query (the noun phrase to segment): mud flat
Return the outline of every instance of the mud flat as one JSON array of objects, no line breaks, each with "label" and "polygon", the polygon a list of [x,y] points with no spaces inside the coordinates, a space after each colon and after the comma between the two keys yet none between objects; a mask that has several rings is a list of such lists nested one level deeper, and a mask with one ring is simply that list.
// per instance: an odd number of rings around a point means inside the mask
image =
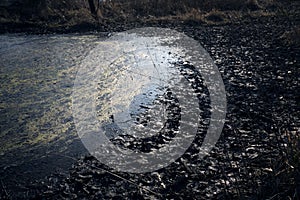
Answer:
[{"label": "mud flat", "polygon": [[[187,23],[171,22],[142,22],[138,26],[150,26],[167,27],[181,31],[198,41],[210,54],[222,75],[227,95],[227,112],[226,121],[221,137],[209,156],[198,160],[199,147],[201,143],[201,135],[195,139],[194,143],[182,157],[167,167],[154,172],[144,174],[122,173],[106,166],[87,154],[77,137],[69,108],[72,83],[75,77],[76,63],[83,59],[85,52],[99,40],[98,34],[34,36],[3,35],[1,41],[1,86],[1,143],[5,144],[1,148],[1,198],[21,199],[41,198],[50,199],[78,198],[99,199],[187,199],[231,199],[235,198],[250,199],[284,198],[288,196],[293,199],[299,198],[299,115],[299,60],[300,47],[289,35],[299,24],[299,18],[266,16],[257,18],[251,18],[235,24],[203,25],[192,22]],[[35,52],[37,43],[45,48],[45,52]],[[133,28],[137,24],[132,24],[127,28]],[[32,163],[28,162],[28,158],[33,158]],[[123,29],[116,24],[115,29]],[[48,166],[56,166],[51,171]],[[32,97],[36,103],[32,106]],[[36,66],[31,63],[34,58]],[[24,51],[17,50],[24,47]],[[28,175],[24,174],[24,168]],[[46,173],[39,173],[50,170]]]}]

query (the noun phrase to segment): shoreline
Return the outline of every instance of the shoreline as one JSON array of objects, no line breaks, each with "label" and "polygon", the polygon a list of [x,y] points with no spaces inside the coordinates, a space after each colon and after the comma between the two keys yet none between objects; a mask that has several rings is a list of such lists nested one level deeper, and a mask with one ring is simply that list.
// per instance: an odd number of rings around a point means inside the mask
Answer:
[{"label": "shoreline", "polygon": [[[210,12],[198,13],[194,16],[190,16],[179,14],[179,15],[156,17],[152,16],[144,17],[143,16],[129,17],[123,20],[115,18],[107,19],[109,18],[101,19],[98,22],[94,20],[81,22],[79,21],[75,23],[67,22],[60,24],[54,22],[38,20],[36,21],[22,21],[24,22],[16,21],[0,20],[0,34],[18,33],[33,34],[61,34],[76,33],[99,32],[118,32],[140,27],[150,26],[165,27],[200,26],[208,27],[213,26],[223,26],[239,24],[249,24],[272,18],[281,18],[287,20],[292,17],[277,11],[268,12],[270,11],[259,10],[250,12],[238,11],[221,11],[215,10]],[[294,18],[299,18],[296,14]]]},{"label": "shoreline", "polygon": [[[299,26],[299,15],[292,18],[288,15],[280,14],[264,16],[247,16],[229,21],[207,23],[203,18],[182,20],[169,18],[144,19],[135,19],[124,22],[111,20],[102,25],[90,23],[71,26],[63,25],[59,26],[29,23],[11,24],[0,24],[1,35],[9,32],[13,34],[80,34],[107,33],[126,30],[139,27],[152,26],[175,28],[194,38],[204,46],[215,61],[223,76],[228,94],[228,113],[226,125],[219,145],[207,159],[199,161],[189,158],[189,153],[183,158],[184,162],[176,162],[170,167],[152,174],[137,175],[117,172],[102,165],[92,157],[76,158],[77,162],[65,174],[54,174],[38,182],[19,184],[25,188],[32,188],[17,194],[17,197],[39,197],[48,199],[86,197],[107,199],[124,195],[130,198],[144,197],[146,198],[157,197],[143,189],[147,187],[166,198],[187,197],[197,196],[211,198],[241,198],[245,197],[262,198],[271,198],[275,196],[299,195],[293,191],[299,187],[299,159],[297,149],[297,134],[293,135],[299,127],[297,120],[297,85],[299,81],[297,77],[298,61],[296,62],[300,47],[291,31],[294,27]],[[0,188],[0,197],[6,198],[12,195],[17,186],[12,186],[6,190],[4,195]],[[139,188],[116,176],[133,180],[143,186]],[[293,140],[284,148],[289,133]],[[11,166],[11,173],[15,175],[15,166]],[[11,182],[19,181],[17,178]],[[230,155],[232,159],[225,157]],[[158,178],[158,173],[162,179]],[[186,186],[186,190],[181,189]]]}]

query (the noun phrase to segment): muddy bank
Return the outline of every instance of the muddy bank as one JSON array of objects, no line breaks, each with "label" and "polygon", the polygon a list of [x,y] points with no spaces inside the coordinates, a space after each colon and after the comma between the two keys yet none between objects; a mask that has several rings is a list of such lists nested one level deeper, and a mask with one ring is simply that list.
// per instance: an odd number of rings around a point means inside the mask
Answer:
[{"label": "muddy bank", "polygon": [[173,28],[183,32],[201,43],[213,58],[222,75],[227,93],[228,109],[225,126],[221,137],[216,147],[206,159],[198,159],[199,147],[201,143],[201,136],[195,140],[194,144],[182,157],[166,168],[151,173],[141,174],[121,173],[107,167],[88,155],[80,159],[74,155],[66,156],[66,160],[74,164],[69,171],[60,172],[39,180],[19,181],[20,177],[14,175],[16,172],[14,166],[9,169],[2,169],[14,184],[7,184],[4,179],[1,194],[3,198],[23,199],[38,198],[52,199],[75,198],[104,199],[120,198],[135,199],[169,199],[173,198],[178,199],[230,199],[234,198],[247,199],[264,199],[273,197],[284,198],[288,196],[295,199],[299,198],[299,155],[296,150],[299,149],[299,102],[298,98],[299,90],[299,46],[286,44],[282,37],[287,30],[291,30],[300,20],[280,17],[265,17],[254,19],[250,18],[242,23],[214,26],[203,26],[196,23],[166,23],[154,22],[141,24],[140,26],[156,26]]},{"label": "muddy bank", "polygon": [[[1,12],[0,29],[2,33],[12,32],[43,33],[64,33],[94,31],[94,33],[71,36],[61,35],[47,35],[48,49],[55,49],[51,38],[66,38],[55,42],[64,45],[62,51],[67,59],[64,65],[62,59],[54,63],[56,52],[59,56],[61,51],[45,53],[35,52],[35,48],[25,48],[26,54],[39,55],[43,58],[50,57],[46,63],[47,69],[43,72],[37,67],[32,73],[26,66],[32,64],[24,62],[20,69],[10,69],[12,73],[8,76],[1,72],[1,79],[4,90],[10,89],[12,94],[3,95],[1,106],[1,134],[5,133],[1,150],[7,145],[4,140],[24,131],[24,124],[30,118],[37,118],[36,122],[31,124],[32,140],[36,145],[33,150],[18,148],[19,143],[13,140],[17,150],[1,154],[1,199],[62,199],[67,198],[112,199],[173,199],[233,199],[237,198],[244,199],[299,198],[299,115],[299,60],[300,54],[299,41],[299,13],[285,11],[289,9],[293,11],[297,10],[293,3],[279,14],[262,15],[261,11],[254,11],[240,18],[238,13],[215,12],[207,17],[198,14],[183,16],[154,17],[150,16],[128,18],[116,17],[110,12],[98,21],[91,15],[88,3],[79,13],[80,1],[76,1],[72,8],[74,12],[66,12],[63,5],[49,6],[44,14],[39,7],[34,7],[38,15],[31,16],[32,10],[23,11],[24,19],[17,13],[11,18],[13,12]],[[206,159],[198,159],[199,147],[202,143],[200,134],[194,144],[182,157],[166,168],[152,173],[142,174],[121,173],[105,166],[87,154],[77,137],[72,118],[67,117],[69,110],[61,110],[61,103],[66,104],[70,103],[69,94],[75,70],[67,71],[65,67],[75,65],[96,42],[101,31],[105,32],[100,35],[106,37],[111,32],[150,26],[165,27],[181,31],[201,43],[213,58],[221,73],[227,90],[228,110],[225,126],[221,137],[216,147]],[[27,93],[32,97],[43,92],[38,89],[42,84],[47,92],[54,91],[60,101],[55,103],[57,98],[50,93],[43,98],[53,103],[54,110],[49,109],[41,98],[38,105],[31,105],[25,98],[19,101],[19,107],[8,103]],[[29,73],[28,81],[21,84],[13,81],[18,72],[25,79]],[[49,130],[59,137],[48,143]],[[2,64],[11,61],[9,56],[1,57]],[[46,43],[35,38],[31,44]],[[135,149],[141,148],[133,143],[130,148]],[[80,41],[79,45],[74,48],[74,41]],[[45,111],[44,115],[39,115],[39,109]],[[19,85],[23,85],[20,90],[13,90]],[[225,21],[236,17],[236,21]],[[63,123],[58,130],[54,128]],[[40,61],[38,55],[34,61]],[[21,41],[22,45],[29,43]],[[29,89],[32,84],[36,86]],[[21,69],[26,69],[23,74]]]},{"label": "muddy bank", "polygon": [[[228,111],[224,130],[216,147],[209,156],[202,160],[197,158],[198,149],[201,143],[201,138],[196,139],[193,146],[182,157],[166,168],[148,174],[139,174],[121,173],[107,167],[91,157],[81,158],[72,168],[69,175],[62,181],[53,182],[53,177],[48,178],[49,182],[44,186],[44,192],[41,196],[47,198],[74,198],[109,199],[113,198],[134,199],[234,199],[264,199],[273,197],[280,198],[298,198],[299,184],[299,163],[298,154],[293,154],[294,150],[299,148],[299,114],[297,98],[299,79],[299,46],[287,47],[281,42],[280,37],[289,26],[289,22],[271,18],[246,25],[231,25],[219,27],[185,26],[177,27],[203,44],[214,59],[223,77],[227,93]],[[48,190],[49,184],[52,188]]]}]

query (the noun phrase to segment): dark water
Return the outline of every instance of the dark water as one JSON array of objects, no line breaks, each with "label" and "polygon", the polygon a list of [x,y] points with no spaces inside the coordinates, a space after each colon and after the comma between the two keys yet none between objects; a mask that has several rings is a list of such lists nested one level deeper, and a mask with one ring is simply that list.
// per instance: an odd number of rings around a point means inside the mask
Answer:
[{"label": "dark water", "polygon": [[[26,185],[25,182],[33,182],[38,179],[54,173],[64,173],[79,156],[87,153],[78,137],[73,119],[72,100],[75,78],[81,75],[88,81],[95,79],[98,84],[98,88],[95,95],[98,95],[97,106],[97,117],[107,131],[107,136],[111,138],[118,136],[117,132],[112,132],[113,125],[117,124],[119,129],[128,132],[133,131],[132,127],[137,127],[137,133],[132,132],[134,137],[151,137],[164,126],[166,111],[161,102],[166,100],[164,96],[167,92],[167,85],[171,82],[183,91],[187,91],[184,85],[180,86],[178,81],[181,74],[174,64],[180,60],[177,50],[168,46],[153,46],[153,36],[159,34],[171,41],[185,36],[167,31],[163,33],[156,32],[152,30],[152,39],[137,37],[134,33],[130,35],[120,35],[106,42],[104,35],[42,35],[38,36],[18,35],[4,35],[0,36],[1,52],[0,60],[1,64],[0,114],[1,126],[0,141],[1,145],[0,149],[1,161],[0,167],[1,179],[4,183]],[[206,58],[205,49],[191,49],[191,53],[196,51]],[[91,65],[102,71],[95,78],[95,72],[88,67]],[[114,60],[109,56],[119,54],[118,59]],[[147,117],[151,118],[146,127],[144,122]],[[114,123],[110,122],[109,116],[114,116]],[[187,49],[192,47],[187,38]],[[78,94],[85,94],[86,87],[83,91],[79,90]],[[207,63],[207,68],[202,68],[209,71],[211,66]],[[185,70],[187,75],[195,72]],[[192,114],[188,112],[190,124]],[[192,103],[190,97],[187,102]],[[198,113],[194,120],[198,120]],[[185,79],[183,75],[181,79]]]},{"label": "dark water", "polygon": [[0,94],[0,159],[1,161],[0,166],[1,180],[5,183],[12,183],[21,179],[24,181],[42,177],[51,173],[58,171],[63,171],[71,167],[72,160],[64,156],[77,157],[82,154],[86,153],[86,151],[81,143],[77,138],[74,124],[72,119],[71,104],[71,97],[73,84],[79,63],[84,59],[87,54],[99,41],[103,40],[103,36],[95,35],[42,35],[38,36],[16,35],[0,35],[0,79],[1,83]]},{"label": "dark water", "polygon": [[[224,89],[220,75],[218,74],[219,81],[210,79],[216,77],[218,71],[207,53],[197,42],[178,32],[165,29],[148,28],[127,34],[116,34],[108,40],[102,35],[42,35],[38,36],[16,35],[4,35],[0,36],[1,52],[0,60],[1,64],[0,117],[1,123],[0,146],[2,182],[10,184],[35,181],[53,173],[64,173],[79,156],[87,153],[78,137],[73,118],[74,113],[80,115],[89,113],[81,113],[83,109],[76,102],[76,95],[86,98],[91,80],[97,83],[97,90],[92,84],[92,97],[96,96],[97,117],[104,129],[108,138],[114,139],[121,134],[130,134],[135,138],[150,138],[163,129],[167,132],[173,131],[176,137],[183,137],[176,127],[166,127],[170,122],[167,115],[172,118],[176,118],[175,114],[171,115],[166,107],[176,107],[175,96],[171,98],[170,85],[180,92],[176,94],[181,108],[181,131],[186,132],[192,143],[197,130],[201,109],[199,110],[200,99],[194,90],[207,91],[201,95],[208,97],[208,92],[204,83],[195,84],[200,77],[196,76],[197,69],[187,69],[188,64],[184,59],[191,59],[195,66],[202,66],[201,70],[206,75],[212,97],[211,106],[211,111],[224,109],[226,102],[221,102],[216,98],[225,98]],[[183,124],[192,124],[194,131],[185,128]],[[123,132],[111,131],[117,127]],[[79,83],[85,87],[79,87],[75,83]],[[178,142],[171,145],[177,148]],[[218,132],[220,134],[223,125]],[[184,138],[176,138],[180,141]]]}]

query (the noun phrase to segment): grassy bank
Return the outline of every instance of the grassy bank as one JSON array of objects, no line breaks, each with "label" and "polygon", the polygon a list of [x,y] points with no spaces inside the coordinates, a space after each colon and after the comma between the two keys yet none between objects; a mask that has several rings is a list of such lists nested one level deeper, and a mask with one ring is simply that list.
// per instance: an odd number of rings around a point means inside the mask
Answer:
[{"label": "grassy bank", "polygon": [[237,23],[250,18],[256,18],[275,15],[292,16],[297,15],[297,7],[299,3],[295,1],[269,0],[226,0],[228,1],[216,0],[212,1],[208,0],[202,0],[198,1],[194,0],[121,0],[107,1],[100,3],[94,0],[93,3],[95,10],[91,9],[91,4],[86,0],[67,0],[63,1],[55,0],[41,0],[35,1],[29,0],[25,0],[20,4],[15,4],[5,7],[0,7],[0,22],[1,32],[21,32],[25,31],[42,32],[68,32],[94,30],[106,31],[118,24],[123,25],[140,22],[163,22],[192,23],[214,25],[233,23]]}]

